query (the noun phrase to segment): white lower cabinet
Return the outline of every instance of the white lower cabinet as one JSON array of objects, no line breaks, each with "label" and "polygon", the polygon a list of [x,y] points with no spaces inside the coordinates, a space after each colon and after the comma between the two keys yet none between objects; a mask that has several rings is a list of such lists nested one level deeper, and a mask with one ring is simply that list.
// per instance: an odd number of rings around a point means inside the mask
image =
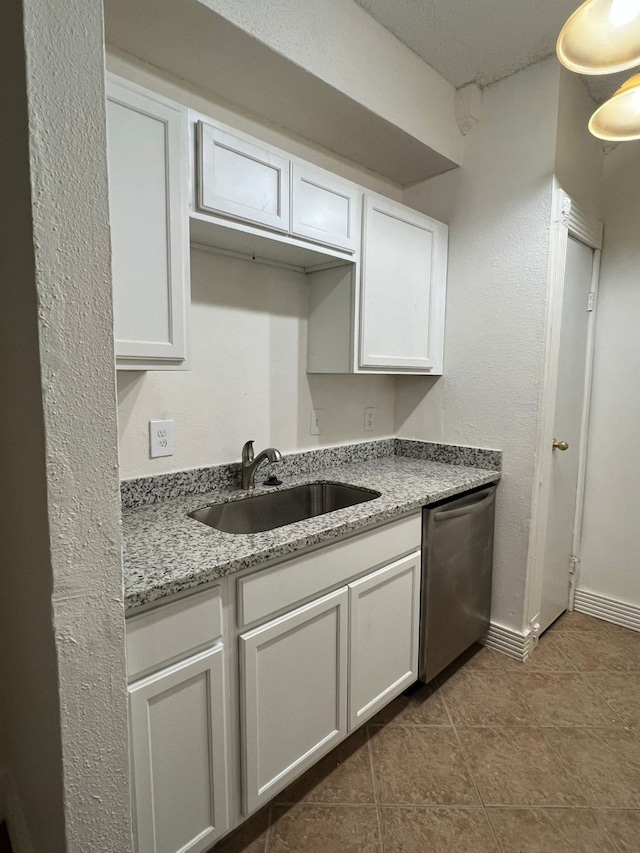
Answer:
[{"label": "white lower cabinet", "polygon": [[127,658],[136,853],[202,853],[300,775],[417,678],[421,512],[400,519],[262,569],[245,571],[203,590],[131,616],[127,621]]},{"label": "white lower cabinet", "polygon": [[417,679],[420,572],[420,554],[418,550],[306,605],[240,635],[240,665],[243,771],[243,813],[247,816],[281,790],[309,766]]},{"label": "white lower cabinet", "polygon": [[219,642],[216,646],[130,685],[129,689],[136,845],[138,853],[198,853],[205,850],[228,829],[227,810],[223,645]]},{"label": "white lower cabinet", "polygon": [[347,728],[347,625],[348,591],[342,588],[240,636],[241,699],[243,770],[243,811],[246,816],[264,803],[346,736]]},{"label": "white lower cabinet", "polygon": [[417,679],[420,570],[420,553],[416,552],[364,577],[349,585],[350,611],[350,630],[349,726],[352,731]]}]

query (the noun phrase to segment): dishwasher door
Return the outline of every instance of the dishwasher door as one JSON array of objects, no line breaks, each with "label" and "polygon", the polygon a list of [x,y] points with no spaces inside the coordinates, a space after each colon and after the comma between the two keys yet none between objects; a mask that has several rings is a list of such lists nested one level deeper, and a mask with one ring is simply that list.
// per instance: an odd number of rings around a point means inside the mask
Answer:
[{"label": "dishwasher door", "polygon": [[491,485],[424,508],[423,514],[422,567],[422,585],[419,676],[421,681],[428,682],[471,645],[482,637],[488,628],[490,615],[495,503],[496,485]]}]

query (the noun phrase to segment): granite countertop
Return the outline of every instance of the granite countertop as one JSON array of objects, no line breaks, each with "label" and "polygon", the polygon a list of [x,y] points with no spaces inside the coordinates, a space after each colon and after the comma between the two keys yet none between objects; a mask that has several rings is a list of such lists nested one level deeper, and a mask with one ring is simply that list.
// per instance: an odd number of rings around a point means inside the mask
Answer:
[{"label": "granite countertop", "polygon": [[[247,494],[228,484],[223,484],[212,490],[197,494],[184,494],[140,506],[132,506],[123,510],[123,543],[125,602],[127,611],[155,601],[161,598],[262,563],[323,543],[329,544],[335,539],[418,510],[421,506],[500,479],[500,470],[394,455],[337,464],[298,474],[277,470],[284,482],[280,489],[318,480],[347,483],[379,491],[381,496],[370,501],[257,534],[227,534],[188,517],[188,512],[211,503],[239,498]],[[254,493],[273,492],[274,488],[257,487]],[[260,481],[264,478],[263,469],[257,473]]]}]

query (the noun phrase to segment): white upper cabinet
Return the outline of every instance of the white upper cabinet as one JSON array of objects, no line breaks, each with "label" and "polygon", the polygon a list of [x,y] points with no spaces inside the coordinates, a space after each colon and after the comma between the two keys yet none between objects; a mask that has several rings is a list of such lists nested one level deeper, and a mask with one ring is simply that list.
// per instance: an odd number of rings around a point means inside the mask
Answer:
[{"label": "white upper cabinet", "polygon": [[289,232],[289,188],[290,160],[280,156],[267,146],[238,132],[230,133],[201,120],[197,124],[198,168],[197,195],[197,206],[202,211],[224,215],[285,232]]},{"label": "white upper cabinet", "polygon": [[360,262],[354,266],[312,271],[309,276],[310,284],[307,371],[311,373],[343,373],[442,374],[443,365],[448,229],[446,225],[385,197],[366,193],[364,197]]},{"label": "white upper cabinet", "polygon": [[294,162],[292,169],[292,213],[291,234],[352,252],[356,251],[358,242],[357,227],[357,218],[359,191],[357,186],[341,180],[327,172]]},{"label": "white upper cabinet", "polygon": [[189,290],[189,254],[186,139],[187,135],[186,109],[125,81],[109,76],[107,82],[107,141],[114,311],[114,330],[117,367],[127,369],[172,368],[183,367],[186,355],[186,306]]},{"label": "white upper cabinet", "polygon": [[373,193],[243,133],[126,82],[109,77],[107,118],[116,352],[118,368],[141,369],[185,367],[186,350],[186,308],[189,290],[189,244],[211,247],[228,254],[307,273],[310,286],[307,371],[313,373],[442,374],[443,358],[448,226],[385,197]]},{"label": "white upper cabinet", "polygon": [[306,272],[329,263],[353,263],[359,243],[359,187],[251,136],[194,111],[189,111],[192,189],[190,223],[191,244],[216,248],[226,253]]},{"label": "white upper cabinet", "polygon": [[360,367],[437,373],[442,373],[448,229],[443,223],[380,196],[366,195],[364,209],[360,304],[360,338],[359,359]]}]

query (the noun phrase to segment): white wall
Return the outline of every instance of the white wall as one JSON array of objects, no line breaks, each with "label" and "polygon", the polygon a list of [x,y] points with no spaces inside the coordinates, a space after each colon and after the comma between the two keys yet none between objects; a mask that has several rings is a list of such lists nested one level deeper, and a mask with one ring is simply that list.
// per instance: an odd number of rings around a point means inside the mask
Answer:
[{"label": "white wall", "polygon": [[396,430],[401,436],[503,449],[503,478],[498,492],[492,620],[516,630],[522,629],[544,331],[552,184],[556,141],[558,70],[555,60],[548,59],[484,90],[481,121],[465,138],[463,166],[457,171],[432,179],[405,191],[405,202],[450,224],[450,240],[444,377],[437,379],[399,378],[396,405]]},{"label": "white wall", "polygon": [[[125,478],[235,461],[245,440],[255,439],[257,449],[274,445],[284,452],[392,435],[394,426],[395,377],[306,375],[306,345],[309,280],[304,274],[199,251],[192,251],[190,371],[118,372],[120,475]],[[402,196],[399,187],[337,158],[290,139],[277,129],[265,127],[216,103],[206,101],[166,78],[161,79],[144,68],[112,55],[108,63],[109,69],[256,136],[393,198]],[[176,425],[176,451],[173,456],[149,459],[148,420],[174,418]],[[309,435],[310,408],[324,410],[323,435]],[[364,406],[376,407],[376,429],[366,433],[363,428]]]},{"label": "white wall", "polygon": [[602,215],[602,186],[603,152],[602,142],[588,132],[588,122],[596,106],[579,76],[561,67],[560,71],[558,101],[558,121],[555,171],[560,186],[580,207],[599,219]]},{"label": "white wall", "polygon": [[604,240],[598,308],[581,559],[578,588],[640,607],[640,499],[637,492],[640,479],[640,455],[638,451],[640,416],[640,244],[639,239],[640,207],[640,143],[622,143],[604,158]]},{"label": "white wall", "polygon": [[[239,460],[243,442],[254,438],[257,450],[274,445],[284,452],[393,434],[395,384],[393,377],[379,377],[307,375],[305,371],[308,293],[310,285],[304,274],[200,251],[191,251],[191,371],[118,372],[121,477],[125,478]],[[176,421],[176,453],[171,457],[148,459],[148,419],[169,417]],[[309,415],[311,408],[324,410],[323,435],[309,436]],[[376,407],[376,429],[372,433],[363,430],[363,407]]]},{"label": "white wall", "polygon": [[11,791],[5,803],[16,852],[131,851],[123,608],[110,284],[102,40],[102,4],[97,0],[25,0],[8,6],[0,30],[0,49],[4,62],[1,185],[12,204],[1,207],[0,365],[2,390],[0,508],[2,531],[2,568],[0,572],[0,693]]}]

